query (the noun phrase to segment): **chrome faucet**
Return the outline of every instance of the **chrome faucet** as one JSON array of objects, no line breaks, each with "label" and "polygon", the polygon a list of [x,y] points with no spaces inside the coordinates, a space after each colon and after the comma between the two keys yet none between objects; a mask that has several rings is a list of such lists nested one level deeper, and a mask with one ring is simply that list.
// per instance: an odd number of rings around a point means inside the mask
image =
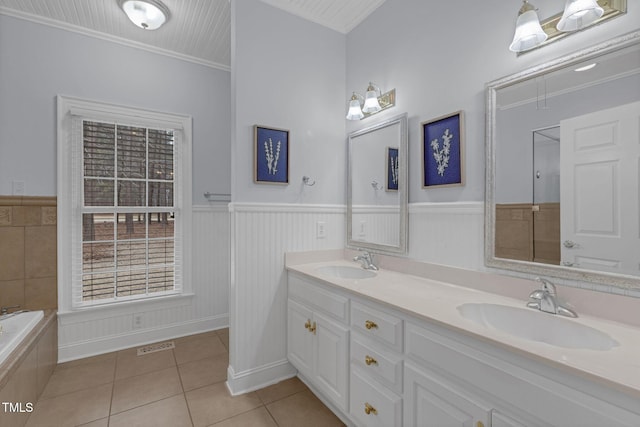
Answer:
[{"label": "chrome faucet", "polygon": [[534,279],[542,285],[542,289],[539,289],[532,292],[529,297],[532,301],[527,302],[527,307],[539,310],[548,313],[561,315],[575,318],[579,316],[572,310],[559,304],[557,298],[557,291],[555,285],[546,279],[538,277],[539,278]]},{"label": "chrome faucet", "polygon": [[377,271],[378,269],[374,262],[374,255],[366,251],[360,250],[362,255],[358,255],[353,258],[353,260],[357,262],[360,261],[362,264],[362,269]]}]

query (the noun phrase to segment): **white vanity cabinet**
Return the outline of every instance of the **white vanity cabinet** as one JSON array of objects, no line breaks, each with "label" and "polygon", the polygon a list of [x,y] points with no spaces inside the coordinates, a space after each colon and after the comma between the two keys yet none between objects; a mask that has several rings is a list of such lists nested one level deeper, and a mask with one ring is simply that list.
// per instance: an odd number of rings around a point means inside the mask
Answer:
[{"label": "white vanity cabinet", "polygon": [[402,354],[403,330],[403,320],[372,305],[352,301],[351,306],[350,409],[349,414],[352,419],[356,420],[358,425],[370,427],[402,426],[402,402],[403,360]]},{"label": "white vanity cabinet", "polygon": [[289,275],[288,324],[288,359],[299,371],[301,375],[311,382],[319,391],[342,411],[348,411],[348,356],[349,334],[347,326],[349,302],[347,298],[328,291],[296,276]]},{"label": "white vanity cabinet", "polygon": [[356,426],[387,427],[405,426],[516,427],[543,427],[640,426],[640,400],[636,395],[604,380],[598,380],[533,354],[428,318],[372,299],[358,292],[328,284],[299,273],[290,272],[288,278],[289,291],[288,308],[288,357],[304,379],[340,412],[341,418]]}]

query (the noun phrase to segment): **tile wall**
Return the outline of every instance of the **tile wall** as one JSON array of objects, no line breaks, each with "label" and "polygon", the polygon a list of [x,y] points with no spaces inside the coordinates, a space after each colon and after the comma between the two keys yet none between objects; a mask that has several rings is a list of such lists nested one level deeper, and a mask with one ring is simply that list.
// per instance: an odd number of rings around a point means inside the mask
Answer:
[{"label": "tile wall", "polygon": [[57,210],[55,197],[0,196],[0,305],[4,307],[18,305],[25,309],[57,309]]}]

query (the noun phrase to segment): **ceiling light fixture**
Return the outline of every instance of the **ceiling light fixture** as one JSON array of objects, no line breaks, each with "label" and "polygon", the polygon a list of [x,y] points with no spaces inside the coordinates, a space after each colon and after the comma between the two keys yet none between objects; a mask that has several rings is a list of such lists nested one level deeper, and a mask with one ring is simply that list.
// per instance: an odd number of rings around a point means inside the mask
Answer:
[{"label": "ceiling light fixture", "polygon": [[349,102],[349,107],[346,119],[349,120],[360,120],[369,116],[377,113],[391,107],[395,106],[395,89],[382,94],[380,88],[372,82],[369,82],[365,96],[363,96],[356,92],[353,92]]},{"label": "ceiling light fixture", "polygon": [[598,5],[597,0],[567,0],[565,6],[563,14],[557,25],[557,30],[565,32],[579,30],[589,25],[599,19],[604,14],[604,9]]},{"label": "ceiling light fixture", "polygon": [[526,0],[524,0],[521,9],[519,10],[514,37],[509,49],[514,52],[522,52],[536,47],[545,41],[548,37],[542,28],[535,7]]},{"label": "ceiling light fixture", "polygon": [[163,3],[158,0],[118,0],[118,4],[127,15],[130,20],[137,26],[146,30],[153,30],[157,29],[165,23],[169,19],[170,15],[169,9]]}]

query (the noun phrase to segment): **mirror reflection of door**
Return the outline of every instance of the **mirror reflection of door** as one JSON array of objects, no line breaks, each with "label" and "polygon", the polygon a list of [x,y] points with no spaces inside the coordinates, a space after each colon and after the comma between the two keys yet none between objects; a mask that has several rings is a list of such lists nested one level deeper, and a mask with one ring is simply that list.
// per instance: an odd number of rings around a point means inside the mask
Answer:
[{"label": "mirror reflection of door", "polygon": [[554,126],[533,131],[533,204],[532,208],[533,232],[533,261],[542,263],[559,265],[560,261],[560,126]]},{"label": "mirror reflection of door", "polygon": [[562,146],[561,150],[562,174],[561,178],[562,210],[562,264],[568,266],[627,274],[638,274],[640,266],[640,197],[639,193],[640,141],[640,102],[633,103],[588,114],[561,121],[561,132]]}]

